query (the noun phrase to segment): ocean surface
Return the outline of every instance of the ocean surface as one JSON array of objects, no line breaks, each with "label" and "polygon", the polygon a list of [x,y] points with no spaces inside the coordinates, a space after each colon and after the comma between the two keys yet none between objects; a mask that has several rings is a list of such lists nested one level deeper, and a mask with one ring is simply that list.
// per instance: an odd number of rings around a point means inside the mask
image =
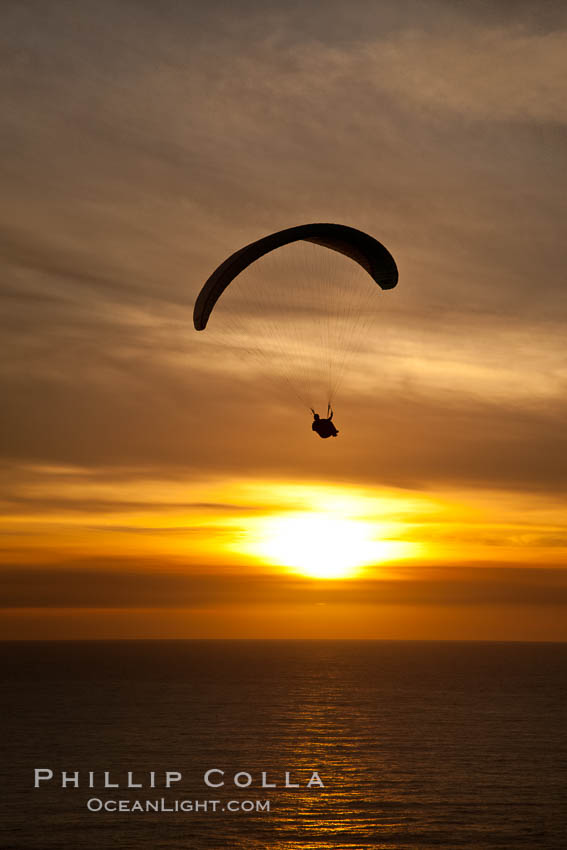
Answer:
[{"label": "ocean surface", "polygon": [[[6,850],[109,848],[272,850],[329,850],[462,848],[468,850],[565,850],[567,846],[567,644],[317,641],[100,641],[0,643],[2,671],[2,812],[0,846]],[[34,788],[34,769],[54,777]],[[202,777],[212,768],[211,780],[226,782],[222,787],[208,787]],[[165,789],[165,771],[182,775]],[[104,771],[120,788],[104,788]],[[261,788],[262,772],[277,788]],[[127,788],[128,773],[143,788]],[[323,784],[306,786],[315,771]],[[194,810],[171,811],[182,804]],[[62,771],[70,782],[62,788]]]}]

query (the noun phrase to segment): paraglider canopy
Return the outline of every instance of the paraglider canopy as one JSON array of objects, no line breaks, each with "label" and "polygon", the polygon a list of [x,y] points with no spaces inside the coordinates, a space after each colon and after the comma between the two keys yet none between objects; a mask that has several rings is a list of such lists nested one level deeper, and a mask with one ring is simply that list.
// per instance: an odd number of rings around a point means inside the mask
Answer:
[{"label": "paraglider canopy", "polygon": [[[367,233],[345,225],[330,223],[312,223],[278,231],[240,248],[221,263],[205,282],[195,302],[193,317],[195,330],[201,331],[208,327],[210,317],[214,313],[213,330],[207,336],[207,345],[219,346],[222,356],[210,359],[210,369],[222,368],[223,374],[242,374],[241,363],[245,363],[246,379],[278,388],[278,399],[291,392],[305,408],[331,404],[346,374],[368,386],[368,366],[377,342],[375,321],[381,292],[396,287],[398,272],[394,258],[383,245]],[[350,370],[356,354],[360,354],[357,370]]]},{"label": "paraglider canopy", "polygon": [[202,288],[195,303],[193,317],[195,330],[204,330],[214,306],[226,288],[245,269],[261,257],[285,245],[299,241],[311,242],[345,255],[363,267],[377,284],[385,290],[395,287],[398,281],[398,271],[394,259],[383,245],[367,233],[345,225],[326,223],[314,223],[281,230],[262,238],[240,249],[227,258],[212,274]]}]

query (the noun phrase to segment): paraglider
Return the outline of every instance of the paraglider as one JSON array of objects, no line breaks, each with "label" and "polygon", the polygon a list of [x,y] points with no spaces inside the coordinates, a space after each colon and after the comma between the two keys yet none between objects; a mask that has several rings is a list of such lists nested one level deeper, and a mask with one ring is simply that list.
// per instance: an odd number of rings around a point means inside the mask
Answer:
[{"label": "paraglider", "polygon": [[311,408],[314,419],[312,425],[312,430],[318,434],[321,438],[325,439],[332,436],[335,437],[339,433],[332,421],[333,415],[333,411],[329,403],[327,410],[327,418],[321,419],[319,415]]},{"label": "paraglider", "polygon": [[[367,233],[345,225],[329,223],[313,223],[289,228],[268,235],[237,250],[216,268],[200,290],[194,305],[193,320],[196,331],[204,331],[219,302],[228,305],[222,311],[228,333],[232,330],[234,342],[231,354],[242,352],[255,354],[271,377],[278,377],[313,413],[312,429],[323,439],[339,434],[332,420],[331,402],[353,352],[366,344],[365,326],[370,322],[376,289],[367,284],[374,282],[382,291],[394,288],[398,281],[398,270],[393,257],[383,245]],[[314,410],[314,381],[326,385],[327,417],[322,419]],[[283,273],[277,264],[294,252],[299,259]],[[231,293],[221,298],[228,288]]]}]

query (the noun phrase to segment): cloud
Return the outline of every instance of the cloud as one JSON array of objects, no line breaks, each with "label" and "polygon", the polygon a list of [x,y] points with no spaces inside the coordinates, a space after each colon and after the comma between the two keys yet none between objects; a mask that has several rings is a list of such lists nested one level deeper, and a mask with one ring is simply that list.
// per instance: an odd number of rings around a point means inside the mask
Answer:
[{"label": "cloud", "polygon": [[328,54],[327,61],[320,62],[318,70],[329,86],[336,82],[336,75],[373,80],[377,91],[383,90],[420,108],[458,113],[467,121],[480,120],[567,123],[567,108],[561,94],[561,80],[564,74],[567,31],[539,34],[526,32],[521,27],[508,29],[464,29],[451,35],[437,36],[421,31],[410,30],[400,36],[363,45],[357,54]]},{"label": "cloud", "polygon": [[454,392],[428,397],[413,387],[383,390],[376,395],[344,396],[335,413],[341,434],[333,446],[312,438],[309,412],[276,403],[263,383],[251,386],[227,378],[177,374],[152,368],[146,372],[140,369],[135,382],[111,373],[99,381],[17,380],[9,385],[10,406],[4,411],[2,429],[3,455],[17,465],[30,462],[75,465],[95,470],[99,467],[123,477],[189,478],[216,475],[326,480],[332,458],[333,475],[352,482],[411,487],[462,486],[564,492],[566,477],[565,403],[543,401],[527,404],[483,400]]},{"label": "cloud", "polygon": [[148,560],[143,571],[134,565],[118,561],[108,563],[100,559],[95,569],[89,562],[72,564],[72,569],[48,565],[40,569],[3,567],[0,571],[0,585],[4,608],[180,608],[203,609],[219,606],[273,606],[329,604],[390,606],[405,605],[431,606],[524,605],[530,606],[567,605],[567,569],[477,567],[473,568],[399,569],[400,577],[391,579],[344,581],[314,581],[292,576],[273,576],[184,574],[169,572],[162,562],[153,564]]},{"label": "cloud", "polygon": [[352,222],[382,238],[400,262],[400,286],[391,295],[366,363],[343,394],[341,437],[333,457],[333,473],[347,478],[420,487],[448,483],[562,490],[565,478],[564,265],[564,101],[557,80],[565,50],[565,23],[557,9],[535,16],[529,4],[520,4],[512,26],[504,4],[471,3],[465,12],[446,3],[356,4],[357,15],[332,2],[324,19],[307,4],[247,5],[246,16],[223,4],[128,8],[82,2],[78,15],[56,2],[38,34],[35,2],[11,7],[3,36],[14,60],[1,78],[6,98],[2,164],[5,207],[1,215],[8,355],[1,366],[0,390],[7,401],[2,435],[5,457],[18,463],[41,462],[127,470],[134,478],[149,467],[167,476],[200,472],[329,475],[328,447],[311,442],[308,425],[287,396],[269,395],[263,382],[245,384],[191,330],[191,305],[199,286],[220,260],[243,243],[281,226],[321,218]]}]

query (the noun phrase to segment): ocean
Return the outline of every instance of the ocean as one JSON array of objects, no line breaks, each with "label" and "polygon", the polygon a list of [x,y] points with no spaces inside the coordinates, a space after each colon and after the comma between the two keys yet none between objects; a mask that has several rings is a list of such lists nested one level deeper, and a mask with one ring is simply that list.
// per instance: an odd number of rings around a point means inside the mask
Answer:
[{"label": "ocean", "polygon": [[0,643],[2,670],[2,848],[9,850],[108,848],[271,850],[333,850],[462,848],[466,850],[565,850],[567,843],[567,644],[370,641],[141,641],[31,642]]}]

